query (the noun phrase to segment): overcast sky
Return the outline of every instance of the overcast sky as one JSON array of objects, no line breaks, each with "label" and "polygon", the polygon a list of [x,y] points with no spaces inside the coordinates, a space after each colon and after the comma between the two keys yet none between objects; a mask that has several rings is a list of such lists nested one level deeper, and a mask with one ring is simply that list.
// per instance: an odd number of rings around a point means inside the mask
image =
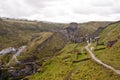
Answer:
[{"label": "overcast sky", "polygon": [[0,0],[0,16],[3,17],[19,18],[23,18],[33,20],[47,21],[54,22],[79,22],[96,21],[107,21],[120,20],[120,0]]}]

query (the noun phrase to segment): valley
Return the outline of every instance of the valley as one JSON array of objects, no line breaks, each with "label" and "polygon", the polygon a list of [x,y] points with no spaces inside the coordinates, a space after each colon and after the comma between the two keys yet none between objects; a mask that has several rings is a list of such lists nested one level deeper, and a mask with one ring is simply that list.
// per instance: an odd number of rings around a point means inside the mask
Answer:
[{"label": "valley", "polygon": [[[54,23],[34,21],[30,21],[10,19],[8,18],[9,19],[4,19],[0,21],[0,50],[2,55],[2,50],[3,50],[10,47],[17,49],[15,51],[11,51],[6,54],[0,56],[0,80],[120,80],[119,70],[120,70],[119,60],[120,44],[119,45],[120,39],[120,22],[110,22],[106,21],[100,22],[96,21],[83,23],[76,23],[74,22],[69,24],[67,23]],[[23,47],[22,49],[20,48]]]}]

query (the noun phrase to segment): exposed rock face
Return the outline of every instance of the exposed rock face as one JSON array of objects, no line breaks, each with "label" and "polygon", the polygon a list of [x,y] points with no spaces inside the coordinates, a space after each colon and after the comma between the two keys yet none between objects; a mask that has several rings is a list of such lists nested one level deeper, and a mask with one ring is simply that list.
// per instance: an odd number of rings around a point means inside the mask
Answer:
[{"label": "exposed rock face", "polygon": [[15,48],[11,47],[4,49],[0,51],[0,55],[4,55],[11,52],[15,52],[17,50]]},{"label": "exposed rock face", "polygon": [[78,28],[78,24],[76,23],[70,23],[69,27],[66,28],[69,34],[70,33],[75,33],[76,32]]},{"label": "exposed rock face", "polygon": [[79,32],[78,24],[76,23],[70,23],[69,27],[66,28],[67,34],[68,34],[68,38],[71,42],[75,42],[76,43],[81,42],[80,37],[81,39]]},{"label": "exposed rock face", "polygon": [[[19,80],[24,77],[32,74],[36,72],[37,72],[38,67],[36,63],[32,62],[30,62],[26,63],[17,64],[15,65],[20,67],[19,68],[13,67],[9,67],[1,66],[3,67],[0,66],[1,67],[0,70],[0,80],[9,80],[9,78],[12,80]],[[40,66],[39,65],[39,67],[40,67]]]},{"label": "exposed rock face", "polygon": [[91,38],[94,38],[98,36],[101,31],[103,31],[104,27],[99,27],[91,36]]},{"label": "exposed rock face", "polygon": [[85,35],[82,35],[80,32],[80,28],[78,27],[78,23],[72,22],[72,24],[71,22],[67,28],[62,28],[55,30],[53,30],[53,32],[58,33],[62,35],[62,38],[65,38],[66,41],[69,42],[79,43],[85,41]]},{"label": "exposed rock face", "polygon": [[8,70],[9,76],[13,79],[17,78],[17,77],[30,75],[36,72],[37,71],[37,67],[35,63],[31,62],[27,62],[29,63],[22,64],[18,64],[18,66],[22,66],[21,69],[12,69],[14,70],[10,69]]}]

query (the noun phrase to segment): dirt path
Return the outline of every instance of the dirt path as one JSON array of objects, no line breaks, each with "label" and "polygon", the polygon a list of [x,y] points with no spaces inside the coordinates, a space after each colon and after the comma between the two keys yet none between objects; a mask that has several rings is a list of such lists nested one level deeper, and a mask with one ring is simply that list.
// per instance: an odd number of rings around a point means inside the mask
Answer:
[{"label": "dirt path", "polygon": [[111,70],[117,74],[120,75],[120,70],[117,70],[111,66],[104,63],[100,60],[96,58],[94,54],[89,48],[89,46],[92,44],[90,43],[86,46],[85,47],[85,48],[89,53],[92,59],[98,63]]},{"label": "dirt path", "polygon": [[8,62],[6,66],[9,66],[13,61],[14,59],[16,63],[20,63],[17,58],[17,56],[19,56],[22,51],[27,47],[25,46],[21,46],[23,47],[20,47],[16,53],[16,55],[15,53],[9,62]]}]

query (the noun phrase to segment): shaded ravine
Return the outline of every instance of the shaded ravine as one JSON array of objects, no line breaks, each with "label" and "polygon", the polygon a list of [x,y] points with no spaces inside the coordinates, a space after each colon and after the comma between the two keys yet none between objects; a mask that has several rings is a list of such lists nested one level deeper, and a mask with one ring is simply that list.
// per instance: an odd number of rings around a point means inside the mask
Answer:
[{"label": "shaded ravine", "polygon": [[120,70],[118,70],[109,65],[106,64],[102,62],[102,61],[95,57],[94,53],[89,49],[89,47],[91,44],[92,43],[88,43],[87,47],[86,45],[85,48],[89,53],[92,59],[97,62],[97,63],[102,65],[107,68],[111,70],[117,74],[120,75]]}]

